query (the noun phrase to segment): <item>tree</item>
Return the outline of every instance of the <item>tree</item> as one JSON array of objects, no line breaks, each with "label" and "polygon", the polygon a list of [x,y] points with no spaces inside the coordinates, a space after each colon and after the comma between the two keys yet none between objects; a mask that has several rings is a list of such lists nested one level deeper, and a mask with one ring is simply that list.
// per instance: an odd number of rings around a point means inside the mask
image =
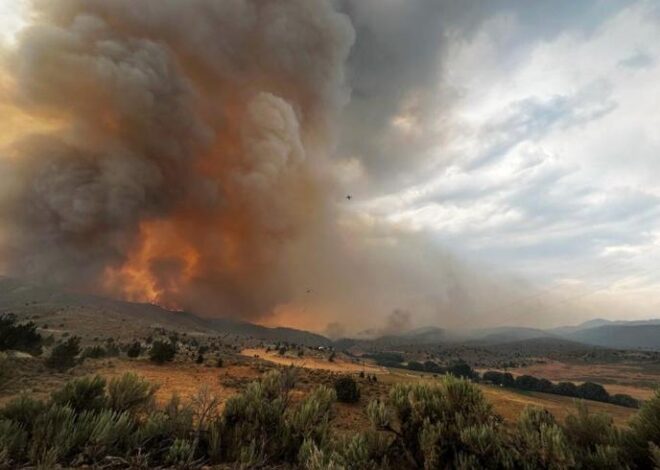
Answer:
[{"label": "tree", "polygon": [[174,359],[176,352],[176,348],[175,343],[158,340],[153,342],[151,347],[149,353],[150,360],[158,364],[163,364],[166,362],[170,362]]},{"label": "tree", "polygon": [[565,396],[576,397],[578,396],[578,388],[574,383],[570,382],[559,382],[554,389],[554,393]]},{"label": "tree", "polygon": [[67,370],[74,366],[76,361],[76,357],[80,352],[80,338],[75,336],[53,348],[49,357],[46,361],[46,366],[61,371]]},{"label": "tree", "polygon": [[494,371],[488,371],[483,374],[482,379],[496,385],[507,387],[513,387],[515,384],[515,380],[512,375],[513,374]]},{"label": "tree", "polygon": [[195,364],[202,364],[204,361],[204,356],[202,354],[198,354],[198,355],[195,362],[197,363]]},{"label": "tree", "polygon": [[42,337],[36,330],[36,324],[31,321],[24,323],[18,323],[15,314],[2,314],[0,317],[0,351],[15,350],[26,352],[35,355],[40,355],[42,352]]},{"label": "tree", "polygon": [[524,390],[533,391],[537,391],[539,387],[539,379],[533,376],[527,375],[522,375],[515,378],[515,387]]},{"label": "tree", "polygon": [[629,395],[625,394],[615,394],[610,397],[610,402],[617,405],[632,408],[639,408],[639,401]]},{"label": "tree", "polygon": [[604,402],[608,402],[610,398],[609,394],[602,385],[591,382],[585,382],[577,387],[578,396],[585,399]]},{"label": "tree", "polygon": [[449,374],[453,375],[459,378],[465,378],[470,379],[476,377],[476,372],[464,361],[460,360],[460,361],[455,362],[449,366],[447,370]]},{"label": "tree", "polygon": [[356,382],[352,377],[348,376],[344,376],[336,380],[334,384],[337,400],[344,403],[355,403],[359,400],[360,396],[360,392],[358,386]]}]

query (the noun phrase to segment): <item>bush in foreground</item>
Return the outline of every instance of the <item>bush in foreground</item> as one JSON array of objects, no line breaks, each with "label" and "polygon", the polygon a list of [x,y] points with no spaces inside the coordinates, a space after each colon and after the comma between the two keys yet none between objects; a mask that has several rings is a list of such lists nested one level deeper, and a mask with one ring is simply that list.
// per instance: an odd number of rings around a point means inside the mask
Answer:
[{"label": "bush in foreground", "polygon": [[324,470],[335,469],[530,469],[653,468],[657,463],[660,434],[660,392],[645,403],[627,428],[616,428],[608,415],[590,413],[583,404],[561,424],[545,409],[527,408],[514,426],[505,426],[474,383],[449,376],[437,384],[399,384],[392,387],[385,401],[371,401],[366,410],[372,427],[361,431],[333,433],[330,425],[335,392],[327,387],[317,387],[301,399],[292,399],[295,377],[294,370],[271,371],[228,400],[221,412],[218,399],[205,387],[186,403],[175,396],[164,406],[157,409],[153,403],[154,386],[131,374],[112,380],[106,388],[99,377],[75,379],[43,402],[22,395],[0,408],[0,468],[42,467],[143,468],[178,468],[195,469],[215,464],[222,468],[295,468]]}]

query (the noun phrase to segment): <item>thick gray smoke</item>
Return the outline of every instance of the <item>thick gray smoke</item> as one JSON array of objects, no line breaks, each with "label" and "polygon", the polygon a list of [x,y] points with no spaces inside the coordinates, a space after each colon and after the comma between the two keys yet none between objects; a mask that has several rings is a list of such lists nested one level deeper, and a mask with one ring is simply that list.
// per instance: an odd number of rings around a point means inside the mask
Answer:
[{"label": "thick gray smoke", "polygon": [[22,111],[57,123],[55,130],[42,135],[20,135],[2,162],[0,213],[3,229],[2,257],[8,273],[178,306],[241,315],[262,315],[290,294],[286,280],[281,278],[282,247],[325,216],[324,155],[338,111],[348,99],[342,70],[354,38],[349,20],[322,0],[252,1],[172,0],[114,1],[61,0],[36,3],[36,21],[24,31],[17,49],[7,60],[4,69],[10,75],[13,104]]},{"label": "thick gray smoke", "polygon": [[[430,58],[433,43],[441,41],[442,30],[395,45],[399,32],[389,12],[383,12],[381,29],[360,3],[321,0],[37,0],[31,25],[22,32],[17,48],[2,56],[3,102],[16,112],[42,124],[21,129],[0,158],[0,259],[7,274],[135,300],[155,302],[205,315],[229,315],[322,329],[329,322],[334,333],[380,324],[391,311],[402,311],[383,327],[389,330],[442,320],[458,326],[466,316],[477,316],[487,306],[507,299],[512,291],[465,267],[426,239],[341,209],[346,203],[333,157],[336,133],[344,129],[344,145],[362,149],[365,168],[393,172],[395,155],[406,150],[399,141],[388,143],[379,128],[406,103],[423,117],[431,111],[421,76],[432,82],[436,68]],[[360,42],[350,55],[356,36],[347,12],[381,51],[393,48],[397,72],[388,83],[382,81],[388,57],[371,56],[373,44]],[[356,93],[349,116],[342,115],[352,96],[345,77],[349,56]],[[410,9],[403,12],[421,22],[420,10]],[[409,55],[417,42],[426,45],[419,55]],[[408,148],[408,154],[424,147],[424,139]],[[370,66],[371,72],[358,75],[357,64]],[[377,162],[379,149],[392,148]]]}]

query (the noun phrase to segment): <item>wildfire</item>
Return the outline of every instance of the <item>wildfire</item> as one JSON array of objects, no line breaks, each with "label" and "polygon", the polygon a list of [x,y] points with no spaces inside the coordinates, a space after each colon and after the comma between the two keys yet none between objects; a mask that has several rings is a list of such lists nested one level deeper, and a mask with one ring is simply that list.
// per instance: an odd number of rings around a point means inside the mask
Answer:
[{"label": "wildfire", "polygon": [[119,267],[110,267],[105,271],[104,284],[105,290],[127,300],[138,302],[152,303],[171,309],[181,309],[175,300],[177,295],[192,279],[199,261],[199,252],[177,233],[175,221],[170,220],[143,222],[140,227],[139,243],[123,265]]}]

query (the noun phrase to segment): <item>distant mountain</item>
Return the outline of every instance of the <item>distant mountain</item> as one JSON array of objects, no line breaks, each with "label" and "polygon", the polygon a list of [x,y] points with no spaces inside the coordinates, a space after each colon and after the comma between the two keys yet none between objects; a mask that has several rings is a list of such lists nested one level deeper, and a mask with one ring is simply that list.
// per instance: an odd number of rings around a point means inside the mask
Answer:
[{"label": "distant mountain", "polygon": [[486,346],[507,345],[518,348],[533,348],[536,342],[542,343],[544,349],[554,345],[559,349],[578,349],[585,346],[595,346],[619,349],[647,349],[660,350],[660,319],[633,321],[614,321],[602,319],[594,319],[578,325],[547,329],[520,327],[501,327],[477,329],[447,330],[435,327],[426,327],[395,335],[382,336],[372,339],[343,339],[335,343],[336,347],[346,349],[357,347],[364,349],[392,349],[407,346],[438,344],[452,344],[461,343]]},{"label": "distant mountain", "polygon": [[534,328],[518,327],[498,327],[488,329],[472,330],[468,338],[473,341],[478,341],[482,343],[494,344],[507,343],[517,341],[522,341],[540,338],[554,337],[554,335],[544,330]]},{"label": "distant mountain", "polygon": [[94,336],[129,336],[139,334],[148,334],[154,328],[161,328],[194,335],[234,335],[268,341],[283,341],[314,346],[326,346],[332,343],[329,339],[315,333],[288,328],[270,328],[242,321],[227,319],[211,319],[201,318],[187,312],[171,311],[155,305],[119,301],[101,297],[64,291],[54,287],[20,281],[15,279],[0,277],[0,313],[12,312],[24,318],[38,318],[37,324],[42,327],[47,325],[50,332],[69,331],[79,335]]},{"label": "distant mountain", "polygon": [[660,350],[660,322],[656,323],[648,323],[638,324],[634,321],[627,324],[608,324],[591,328],[582,329],[565,335],[568,339],[588,344],[621,349],[645,349]]}]

